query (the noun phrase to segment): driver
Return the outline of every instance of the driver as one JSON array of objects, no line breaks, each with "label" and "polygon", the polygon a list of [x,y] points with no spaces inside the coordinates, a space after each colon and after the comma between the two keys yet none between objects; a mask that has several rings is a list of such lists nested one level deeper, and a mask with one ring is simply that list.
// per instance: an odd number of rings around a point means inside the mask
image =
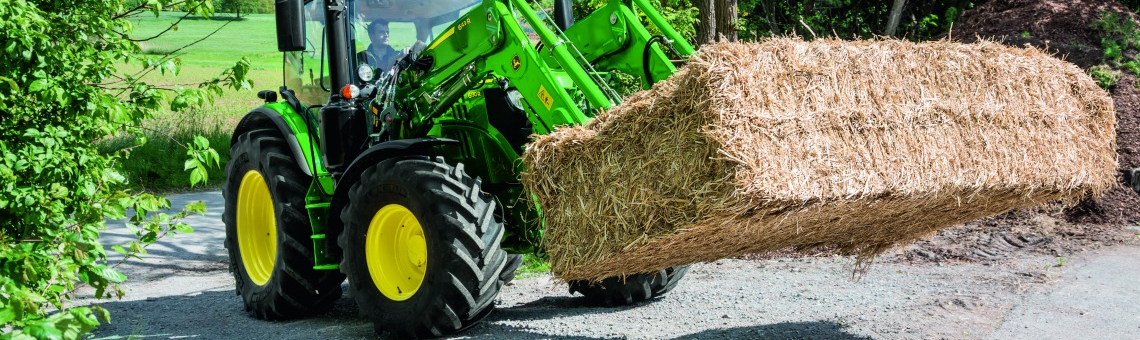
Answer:
[{"label": "driver", "polygon": [[399,52],[389,45],[389,27],[388,22],[382,19],[378,19],[368,24],[367,29],[371,42],[369,46],[363,51],[359,52],[357,58],[361,62],[366,63],[381,71],[386,71],[393,66],[398,57]]}]

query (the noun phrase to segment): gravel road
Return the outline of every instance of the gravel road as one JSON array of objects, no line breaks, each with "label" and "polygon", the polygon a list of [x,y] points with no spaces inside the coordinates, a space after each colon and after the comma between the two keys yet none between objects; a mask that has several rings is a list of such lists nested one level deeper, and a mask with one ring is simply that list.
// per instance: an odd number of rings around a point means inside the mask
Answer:
[{"label": "gravel road", "polygon": [[[912,263],[885,254],[863,277],[852,279],[852,258],[835,256],[757,260],[728,260],[696,264],[673,292],[651,302],[623,308],[601,308],[585,305],[547,275],[516,280],[502,290],[495,314],[455,339],[995,339],[1135,339],[1140,329],[1140,241],[1063,257],[1024,255],[996,262]],[[223,243],[222,202],[219,192],[170,196],[174,207],[195,200],[207,201],[210,213],[189,219],[195,234],[181,235],[152,246],[145,262],[131,261],[120,267],[131,279],[122,286],[128,294],[121,300],[81,300],[80,304],[98,304],[110,310],[113,320],[96,331],[93,339],[377,339],[370,324],[356,316],[356,305],[345,296],[329,314],[288,322],[259,321],[246,315],[239,297],[235,294]],[[123,241],[125,232],[121,222],[112,222],[104,236],[109,243]]]}]

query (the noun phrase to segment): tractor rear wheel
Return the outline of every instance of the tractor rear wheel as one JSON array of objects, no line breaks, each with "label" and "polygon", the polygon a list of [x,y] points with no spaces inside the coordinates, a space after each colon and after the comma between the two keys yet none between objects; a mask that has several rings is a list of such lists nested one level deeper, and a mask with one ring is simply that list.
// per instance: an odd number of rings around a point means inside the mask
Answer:
[{"label": "tractor rear wheel", "polygon": [[256,318],[271,320],[290,319],[326,312],[342,295],[341,284],[344,280],[344,275],[334,270],[315,270],[311,226],[305,203],[306,191],[312,180],[300,170],[288,149],[287,143],[278,131],[264,129],[242,133],[231,147],[231,159],[226,168],[228,178],[222,191],[226,206],[223,215],[226,232],[225,245],[228,251],[231,270],[235,278],[237,295],[241,295],[246,311]]},{"label": "tractor rear wheel", "polygon": [[399,337],[437,337],[454,333],[474,325],[493,310],[493,302],[505,280],[510,278],[507,253],[499,247],[504,231],[503,224],[495,218],[496,203],[492,197],[481,192],[481,181],[466,175],[462,165],[450,166],[442,158],[412,157],[383,161],[365,170],[358,181],[349,188],[349,204],[340,214],[346,228],[338,240],[344,255],[341,268],[348,276],[351,292],[364,316],[372,320],[378,333],[389,332]]},{"label": "tractor rear wheel", "polygon": [[667,268],[654,273],[636,274],[625,277],[612,277],[604,279],[596,284],[586,281],[569,281],[570,294],[579,293],[592,302],[612,306],[620,306],[633,304],[663,295],[673,289],[688,270],[688,265]]}]

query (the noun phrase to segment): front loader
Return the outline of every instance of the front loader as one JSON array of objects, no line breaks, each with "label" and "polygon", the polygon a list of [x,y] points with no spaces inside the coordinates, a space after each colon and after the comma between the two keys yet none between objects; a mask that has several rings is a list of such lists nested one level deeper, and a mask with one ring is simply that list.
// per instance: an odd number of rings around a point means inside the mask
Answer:
[{"label": "front loader", "polygon": [[[276,0],[278,48],[283,52],[284,84],[278,91],[260,91],[265,103],[245,116],[235,128],[224,189],[226,240],[238,292],[251,316],[271,320],[297,318],[328,310],[341,297],[344,278],[362,314],[374,322],[377,331],[412,337],[434,337],[455,333],[475,324],[492,311],[495,297],[521,262],[519,254],[542,254],[542,212],[525,195],[518,176],[525,169],[519,158],[532,134],[546,134],[558,127],[588,123],[596,113],[619,104],[623,93],[646,88],[674,73],[675,67],[694,51],[647,0],[613,0],[585,17],[574,18],[569,0],[556,0],[553,13],[535,9],[524,0]],[[684,266],[595,282],[569,282],[571,291],[610,305],[629,304],[658,296],[672,289],[687,270]],[[371,37],[366,27],[377,20],[389,25],[389,44],[401,54],[389,68],[369,64],[361,51],[381,41]],[[654,33],[641,23],[648,19]]]}]

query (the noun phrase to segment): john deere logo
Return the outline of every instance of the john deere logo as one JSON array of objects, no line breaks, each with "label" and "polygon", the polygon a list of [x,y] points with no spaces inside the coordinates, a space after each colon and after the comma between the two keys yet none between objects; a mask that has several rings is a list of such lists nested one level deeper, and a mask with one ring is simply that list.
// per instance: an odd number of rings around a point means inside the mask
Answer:
[{"label": "john deere logo", "polygon": [[512,58],[511,63],[512,67],[514,71],[518,71],[521,66],[521,61],[518,55],[516,55]]}]

